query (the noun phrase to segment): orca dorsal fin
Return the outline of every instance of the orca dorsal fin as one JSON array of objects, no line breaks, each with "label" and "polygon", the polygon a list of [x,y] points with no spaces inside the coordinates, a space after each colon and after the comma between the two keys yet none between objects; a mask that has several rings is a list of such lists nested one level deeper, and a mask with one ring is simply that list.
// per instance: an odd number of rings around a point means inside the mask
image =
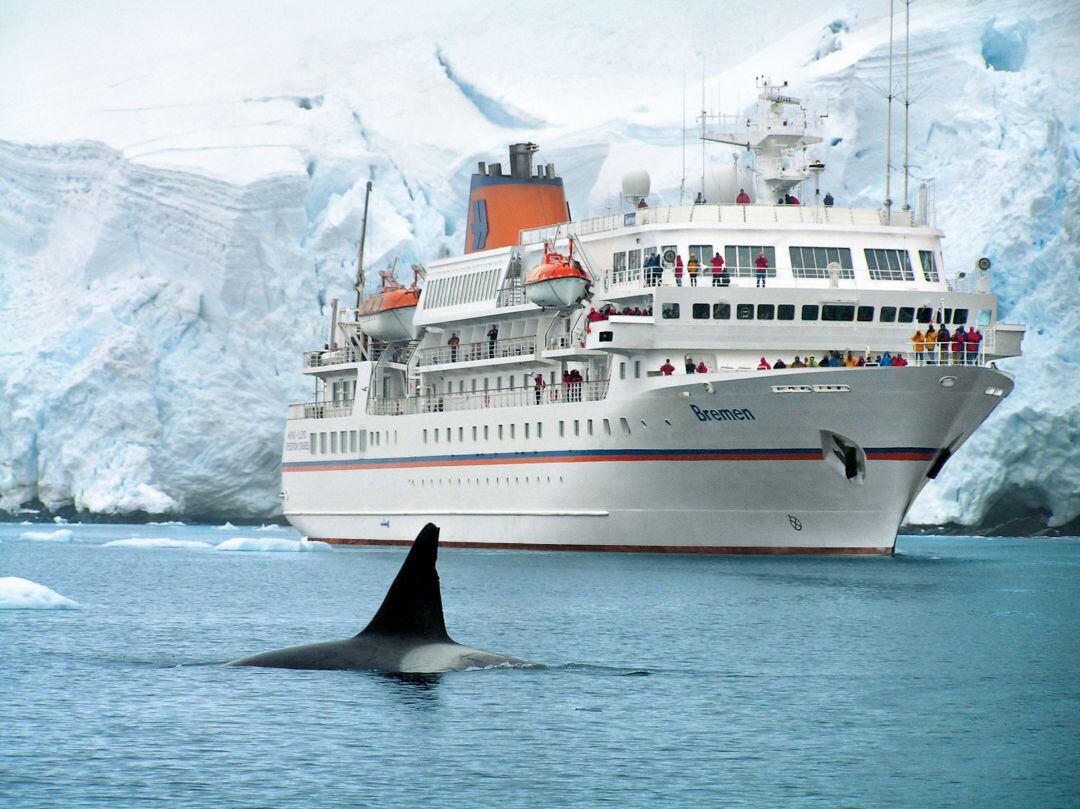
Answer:
[{"label": "orca dorsal fin", "polygon": [[439,528],[429,522],[419,533],[377,612],[370,622],[356,637],[374,634],[421,638],[435,642],[452,642],[446,631],[444,620],[439,579],[436,569]]}]

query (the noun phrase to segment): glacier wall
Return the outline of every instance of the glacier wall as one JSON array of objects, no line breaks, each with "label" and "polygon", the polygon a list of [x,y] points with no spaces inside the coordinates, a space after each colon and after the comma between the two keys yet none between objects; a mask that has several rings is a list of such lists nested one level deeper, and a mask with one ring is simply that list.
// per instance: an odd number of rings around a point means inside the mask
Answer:
[{"label": "glacier wall", "polygon": [[[152,16],[131,21],[158,49],[109,60],[105,43],[74,42],[84,18],[52,20],[26,6],[18,43],[1,41],[0,67],[27,70],[28,82],[0,93],[0,300],[0,509],[28,503],[106,514],[273,515],[279,513],[277,468],[286,403],[312,398],[299,369],[300,353],[322,343],[330,297],[350,298],[364,181],[376,179],[368,253],[372,265],[396,255],[406,264],[460,251],[469,172],[477,159],[501,158],[509,141],[535,139],[564,176],[576,217],[616,208],[619,179],[626,168],[648,167],[659,198],[676,202],[681,175],[682,67],[693,77],[706,53],[708,105],[733,110],[750,102],[757,73],[788,78],[814,109],[828,111],[822,186],[843,202],[877,204],[882,197],[884,106],[888,24],[881,4],[779,4],[790,24],[764,42],[752,14],[720,27],[710,3],[691,3],[678,15],[642,5],[629,21],[623,3],[599,3],[588,11],[562,0],[489,23],[488,38],[454,20],[471,7],[453,2],[408,26],[388,11],[364,13],[331,3],[330,20],[296,38],[287,8],[250,21],[261,47],[234,48],[227,30],[201,30],[198,16],[184,22],[200,42],[152,40],[163,21]],[[1032,528],[1073,524],[1080,513],[1078,328],[1080,248],[1080,113],[1071,92],[1078,65],[1070,33],[1080,30],[1080,11],[1070,3],[925,3],[913,7],[911,161],[916,177],[932,178],[949,274],[989,255],[1004,319],[1028,323],[1024,357],[1006,365],[1017,377],[1017,389],[912,506],[910,522]],[[563,13],[576,15],[563,61],[547,66],[514,44],[520,28],[534,30]],[[627,52],[626,42],[685,41],[689,54],[664,69]],[[699,148],[690,148],[688,175],[701,175]],[[721,149],[708,158],[711,168],[730,164]]]}]

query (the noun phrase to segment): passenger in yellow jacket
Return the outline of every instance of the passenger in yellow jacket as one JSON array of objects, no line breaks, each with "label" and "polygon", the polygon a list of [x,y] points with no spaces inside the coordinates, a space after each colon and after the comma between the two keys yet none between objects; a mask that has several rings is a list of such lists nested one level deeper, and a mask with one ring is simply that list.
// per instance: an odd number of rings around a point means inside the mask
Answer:
[{"label": "passenger in yellow jacket", "polygon": [[920,329],[917,329],[911,340],[913,344],[913,350],[916,355],[921,355],[924,349],[925,338]]},{"label": "passenger in yellow jacket", "polygon": [[928,328],[924,338],[924,349],[927,354],[927,360],[928,364],[934,364],[934,354],[936,346],[937,334],[932,324]]}]

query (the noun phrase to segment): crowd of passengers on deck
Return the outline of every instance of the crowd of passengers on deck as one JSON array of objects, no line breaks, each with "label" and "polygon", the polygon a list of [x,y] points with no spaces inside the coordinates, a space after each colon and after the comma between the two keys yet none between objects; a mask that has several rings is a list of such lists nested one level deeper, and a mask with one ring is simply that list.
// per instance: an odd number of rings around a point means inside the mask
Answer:
[{"label": "crowd of passengers on deck", "polygon": [[[698,279],[711,275],[711,285],[715,287],[730,287],[730,278],[725,267],[724,258],[716,251],[708,263],[692,254],[685,265],[681,254],[676,253],[673,259],[662,258],[659,253],[654,251],[646,260],[643,266],[645,286],[660,286],[665,272],[670,273],[674,278],[676,286],[683,286],[684,276],[687,280],[687,286],[698,287]],[[754,273],[757,287],[765,287],[769,264],[765,252],[761,251],[754,260]]]}]

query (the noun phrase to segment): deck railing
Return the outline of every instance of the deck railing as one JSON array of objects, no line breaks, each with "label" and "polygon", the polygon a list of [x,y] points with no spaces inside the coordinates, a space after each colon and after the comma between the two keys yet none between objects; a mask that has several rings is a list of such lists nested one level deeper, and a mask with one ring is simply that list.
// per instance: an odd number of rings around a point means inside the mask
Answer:
[{"label": "deck railing", "polygon": [[352,414],[354,399],[332,401],[318,401],[307,403],[290,404],[288,410],[288,419],[315,419],[345,417]]},{"label": "deck railing", "polygon": [[364,357],[361,349],[353,346],[331,349],[327,349],[305,352],[303,356],[303,368],[320,367],[348,363],[360,362],[369,359],[373,361],[378,361],[385,350],[390,352],[389,360],[393,361],[393,354],[395,350],[400,351],[400,348],[390,349],[385,349],[381,347],[369,347],[368,356]]},{"label": "deck railing", "polygon": [[460,344],[456,348],[448,345],[422,349],[418,353],[418,365],[422,367],[480,360],[522,356],[527,357],[535,353],[536,345],[536,336],[525,336],[492,341],[488,340]]},{"label": "deck railing", "polygon": [[369,402],[368,413],[372,415],[405,415],[506,407],[531,406],[598,401],[603,400],[607,396],[608,380],[597,380],[544,386],[540,388],[532,387],[459,393],[451,393],[391,399],[374,399]]}]

